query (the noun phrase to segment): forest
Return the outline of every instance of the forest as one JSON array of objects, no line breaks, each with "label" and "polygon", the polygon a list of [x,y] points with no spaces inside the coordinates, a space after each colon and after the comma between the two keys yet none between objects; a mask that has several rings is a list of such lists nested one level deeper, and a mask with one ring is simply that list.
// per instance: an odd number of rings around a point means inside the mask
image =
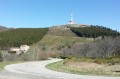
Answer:
[{"label": "forest", "polygon": [[120,36],[120,33],[115,30],[113,30],[109,28],[102,26],[95,25],[91,25],[87,27],[81,27],[83,28],[79,27],[75,28],[77,27],[71,27],[71,31],[78,35],[78,36],[83,37],[87,37],[94,38],[94,39],[101,36],[103,39],[105,35],[106,36],[112,36],[113,37]]},{"label": "forest", "polygon": [[0,32],[0,49],[5,49],[9,47],[19,47],[20,45],[24,45],[25,44],[30,45],[37,42],[43,38],[46,33],[47,33],[49,29],[47,28],[17,28],[19,29],[14,29],[2,32]]}]

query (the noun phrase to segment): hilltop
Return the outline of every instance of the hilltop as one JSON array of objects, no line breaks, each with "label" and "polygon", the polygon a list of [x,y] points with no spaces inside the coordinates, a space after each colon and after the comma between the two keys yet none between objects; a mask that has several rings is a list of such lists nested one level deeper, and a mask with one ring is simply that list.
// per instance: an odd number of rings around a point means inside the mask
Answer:
[{"label": "hilltop", "polygon": [[48,35],[62,36],[71,36],[76,37],[77,35],[73,32],[72,31],[70,28],[74,27],[78,28],[76,27],[81,27],[79,28],[84,27],[89,27],[89,25],[85,25],[81,24],[82,25],[78,24],[65,24],[67,25],[63,25],[53,26],[49,28]]},{"label": "hilltop", "polygon": [[[48,32],[44,37],[39,43],[41,44],[39,45],[43,45],[47,48],[45,49],[51,50],[55,49],[54,50],[60,49],[59,50],[66,47],[70,45],[72,45],[76,43],[81,43],[89,41],[90,41],[94,38],[88,38],[80,37],[76,34],[73,32],[72,32],[70,28],[73,27],[83,27],[81,25],[73,24],[75,25],[71,24],[72,25],[62,25],[54,26],[50,27]],[[86,26],[87,28],[87,25]]]},{"label": "hilltop", "polygon": [[6,31],[11,29],[13,28],[8,28],[4,26],[1,26],[0,24],[0,32]]}]

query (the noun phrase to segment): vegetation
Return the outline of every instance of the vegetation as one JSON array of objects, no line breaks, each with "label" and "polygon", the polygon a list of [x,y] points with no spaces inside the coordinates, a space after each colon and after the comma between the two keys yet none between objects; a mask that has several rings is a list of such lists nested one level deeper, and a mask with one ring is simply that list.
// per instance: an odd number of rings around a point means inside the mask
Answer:
[{"label": "vegetation", "polygon": [[104,36],[112,36],[113,37],[120,36],[120,33],[116,31],[109,28],[108,28],[101,26],[95,25],[97,26],[92,25],[91,26],[85,27],[76,27],[78,28],[74,27],[71,27],[71,31],[78,35],[78,36],[83,37],[87,37],[94,38],[94,39],[101,36],[104,38]]},{"label": "vegetation", "polygon": [[1,51],[0,54],[0,62],[3,61],[3,57]]},{"label": "vegetation", "polygon": [[68,29],[66,25],[66,27],[62,26],[56,26],[49,28],[48,35],[57,36],[63,36],[72,37],[76,37],[76,34],[71,31],[69,27]]},{"label": "vegetation", "polygon": [[[53,70],[57,71],[70,73],[84,75],[97,75],[101,76],[99,75],[104,76],[120,76],[120,65],[118,64],[112,65],[109,63],[108,65],[108,61],[110,62],[112,62],[110,61],[114,59],[100,59],[98,60],[102,60],[101,62],[102,64],[99,64],[93,61],[96,61],[96,59],[92,59],[88,58],[87,60],[87,58],[79,59],[79,61],[73,60],[74,58],[72,59],[68,59],[58,62],[47,65],[46,67]],[[120,58],[118,58],[119,59],[120,61]],[[104,62],[104,64],[102,63],[103,62]]]},{"label": "vegetation", "polygon": [[32,48],[25,53],[20,56],[19,60],[24,61],[34,61],[43,60],[47,60],[49,58],[49,54],[43,49],[42,48],[42,47],[35,44],[33,45],[29,48]]},{"label": "vegetation", "polygon": [[21,59],[24,60],[29,60],[31,61],[47,59],[49,57],[56,57],[60,56],[58,54],[63,51],[60,51],[64,48],[70,47],[74,44],[77,43],[81,43],[93,41],[93,38],[90,38],[78,37],[72,32],[71,32],[69,28],[59,27],[60,28],[56,27],[51,27],[53,28],[49,28],[49,30],[47,34],[45,35],[43,39],[38,42],[34,44],[30,47],[30,51],[29,49],[25,54],[21,55]]},{"label": "vegetation", "polygon": [[60,55],[64,57],[74,56],[78,58],[84,57],[97,58],[105,58],[116,57],[120,56],[120,48],[119,50],[120,46],[120,39],[119,41],[120,37],[113,38],[111,37],[106,37],[102,40],[97,40],[94,42],[87,43],[81,44],[75,44],[72,46],[70,47],[72,48],[67,48],[63,49],[63,53]]},{"label": "vegetation", "polygon": [[6,31],[11,29],[13,28],[8,28],[4,26],[1,26],[0,24],[0,32]]},{"label": "vegetation", "polygon": [[[20,56],[15,57],[15,58],[19,58],[19,60],[32,61],[39,60],[43,60],[48,58],[49,57],[59,57],[59,53],[63,51],[60,51],[64,48],[70,47],[71,46],[75,43],[82,43],[94,40],[92,38],[88,38],[76,37],[59,36],[47,35],[45,35],[43,39],[39,42],[35,44],[32,45],[28,51],[24,54]],[[13,56],[12,58],[14,58]]]},{"label": "vegetation", "polygon": [[17,47],[23,44],[31,45],[32,44],[37,42],[42,39],[47,32],[48,30],[48,28],[17,28],[19,29],[14,29],[3,32],[0,33],[0,48],[9,47]]},{"label": "vegetation", "polygon": [[[47,66],[49,68],[54,70],[72,73],[79,74],[99,75],[103,75],[120,76],[120,50],[120,41],[119,32],[115,31],[105,27],[99,26],[92,26],[92,25],[89,27],[77,27],[67,26],[55,27],[49,28],[49,30],[48,32],[48,28],[39,28],[34,29],[30,28],[25,29],[25,28],[14,29],[3,32],[0,33],[0,46],[1,48],[5,47],[9,47],[14,46],[14,47],[19,46],[22,44],[26,44],[31,45],[29,50],[26,53],[18,55],[16,54],[7,54],[9,53],[5,52],[1,54],[0,52],[0,60],[3,61],[4,58],[4,61],[28,61],[45,60],[50,57],[60,57],[66,59],[62,61],[57,63],[53,63]],[[1,70],[6,64],[5,62],[2,63],[1,61],[0,66]],[[94,41],[92,40],[97,39]]]},{"label": "vegetation", "polygon": [[[92,75],[96,75],[113,76],[120,76],[120,57],[120,41],[119,32],[115,31],[105,27],[99,26],[91,26],[89,27],[70,27],[72,32],[76,33],[76,34],[82,38],[83,38],[87,39],[87,37],[97,39],[94,41],[88,41],[88,40],[83,42],[83,41],[76,42],[76,40],[74,44],[69,44],[61,49],[60,50],[61,52],[57,55],[60,57],[64,59],[63,61],[54,63],[47,65],[47,68],[58,71],[67,72],[75,74]],[[72,40],[71,38],[68,39]],[[52,44],[51,42],[50,46]]]},{"label": "vegetation", "polygon": [[99,39],[94,42],[90,42],[82,44],[75,44],[70,47],[71,48],[65,48],[61,50],[64,51],[60,54],[59,54],[61,58],[65,58],[65,60],[60,62],[53,63],[48,65],[47,68],[58,71],[71,73],[76,74],[90,75],[94,75],[111,76],[120,76],[120,48],[119,50],[120,46],[120,37],[114,37],[116,38],[109,37],[105,37],[105,38],[101,40],[102,39]]},{"label": "vegetation", "polygon": [[[50,35],[46,35],[38,44],[42,47],[43,45],[46,49],[47,50],[61,50],[61,49],[66,47],[70,45],[70,46],[76,43],[83,43],[93,41],[93,39],[91,38],[75,37],[63,36],[56,36]],[[49,40],[48,41],[48,39],[49,39]]]}]

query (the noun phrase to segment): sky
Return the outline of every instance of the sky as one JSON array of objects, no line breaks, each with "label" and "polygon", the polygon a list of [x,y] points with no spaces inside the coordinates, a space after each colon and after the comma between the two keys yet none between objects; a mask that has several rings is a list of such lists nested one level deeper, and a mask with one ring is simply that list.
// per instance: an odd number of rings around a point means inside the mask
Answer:
[{"label": "sky", "polygon": [[11,28],[39,28],[48,27],[56,25],[60,25],[67,24],[70,19],[70,15],[72,12],[74,17],[73,17],[75,22],[78,24],[98,25],[101,25],[110,28],[114,30],[120,31],[120,0],[0,0],[0,25],[6,26]]}]

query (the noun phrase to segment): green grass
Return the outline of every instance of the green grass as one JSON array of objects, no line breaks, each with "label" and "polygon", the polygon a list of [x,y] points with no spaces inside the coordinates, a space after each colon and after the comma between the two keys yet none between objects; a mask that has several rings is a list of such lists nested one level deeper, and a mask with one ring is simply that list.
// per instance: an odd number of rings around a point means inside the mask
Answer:
[{"label": "green grass", "polygon": [[55,36],[51,35],[47,35],[38,43],[41,45],[46,45],[44,46],[48,49],[52,49],[53,50],[58,48],[56,47],[60,47],[60,46],[64,48],[65,47],[68,45],[73,45],[75,43],[82,43],[89,42],[93,40],[92,38],[86,38],[80,37],[76,37],[62,36]]},{"label": "green grass", "polygon": [[47,34],[48,35],[45,35],[43,39],[38,43],[41,45],[45,45],[46,49],[51,50],[55,50],[59,48],[64,48],[69,45],[73,45],[75,43],[83,43],[93,41],[93,38],[87,38],[79,37],[74,33],[69,29],[71,28],[67,28],[66,25],[61,25],[59,26],[54,27],[50,28],[49,29],[49,30]]},{"label": "green grass", "polygon": [[[104,71],[104,69],[96,69],[98,70],[90,69],[86,69],[82,68],[84,69],[81,68],[81,69],[73,67],[71,67],[64,65],[64,61],[60,61],[60,62],[53,63],[46,66],[47,68],[53,70],[57,71],[70,73],[74,74],[87,75],[91,75],[104,76],[120,76],[120,73],[117,73],[117,74],[113,72],[114,73]],[[116,66],[112,66],[114,68],[112,69],[116,68]],[[120,66],[119,64],[117,67],[119,67],[120,69],[119,65]],[[108,68],[109,68],[109,67],[108,66]],[[110,68],[111,68],[111,67],[110,66]]]}]

